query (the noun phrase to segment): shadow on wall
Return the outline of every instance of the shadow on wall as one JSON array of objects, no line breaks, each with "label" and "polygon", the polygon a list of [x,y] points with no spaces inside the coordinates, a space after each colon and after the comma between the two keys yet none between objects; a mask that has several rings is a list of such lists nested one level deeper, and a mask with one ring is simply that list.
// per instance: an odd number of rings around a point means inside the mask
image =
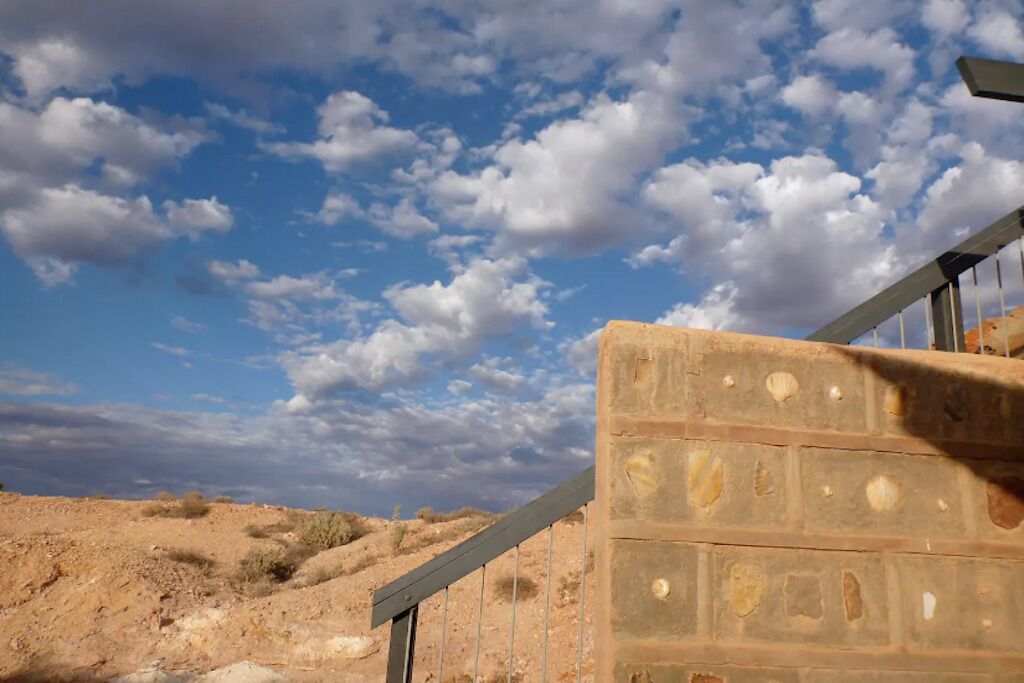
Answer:
[{"label": "shadow on wall", "polygon": [[913,437],[928,443],[936,453],[954,459],[987,483],[985,505],[991,522],[1004,529],[1013,530],[1024,524],[1024,362],[1002,358],[929,351],[894,351],[879,353],[842,346],[838,349],[874,374],[880,426],[885,433]]}]

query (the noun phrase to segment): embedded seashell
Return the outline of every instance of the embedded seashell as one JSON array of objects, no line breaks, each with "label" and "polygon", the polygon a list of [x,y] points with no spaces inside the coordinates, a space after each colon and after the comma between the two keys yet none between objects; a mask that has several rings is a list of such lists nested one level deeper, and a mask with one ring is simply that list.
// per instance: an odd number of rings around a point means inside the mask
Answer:
[{"label": "embedded seashell", "polygon": [[884,475],[880,475],[867,484],[865,491],[867,497],[870,505],[875,511],[884,512],[890,511],[896,507],[899,499],[899,489],[896,483]]},{"label": "embedded seashell", "polygon": [[724,481],[723,464],[718,456],[712,455],[709,451],[701,450],[690,454],[688,460],[689,499],[694,503],[703,507],[708,507],[716,501],[720,495]]},{"label": "embedded seashell", "polygon": [[651,586],[651,591],[655,598],[659,600],[664,600],[668,598],[671,592],[671,588],[669,582],[663,578],[658,578],[653,580]]},{"label": "embedded seashell", "polygon": [[992,619],[984,618],[981,623],[983,627],[983,628],[987,630],[992,628],[993,624],[994,623],[990,620]]},{"label": "embedded seashell", "polygon": [[624,467],[626,476],[633,490],[634,494],[643,499],[654,492],[657,487],[657,479],[654,473],[652,464],[649,457],[645,455],[633,455],[626,462]]},{"label": "embedded seashell", "polygon": [[941,498],[937,500],[937,506],[940,512],[948,512],[949,508],[948,504],[945,500]]},{"label": "embedded seashell", "polygon": [[834,401],[841,401],[843,398],[843,394],[841,390],[838,386],[832,386],[829,390],[829,397]]},{"label": "embedded seashell", "polygon": [[822,486],[822,496],[826,498],[831,498],[834,494],[832,487],[828,485]]},{"label": "embedded seashell", "polygon": [[791,374],[787,372],[776,372],[769,375],[766,380],[766,388],[772,396],[777,402],[782,403],[797,394],[799,386],[797,379]]},{"label": "embedded seashell", "polygon": [[885,390],[883,405],[885,412],[891,415],[901,417],[906,415],[907,411],[907,392],[906,388],[900,385],[888,385]]},{"label": "embedded seashell", "polygon": [[736,383],[734,378],[730,375],[725,375],[722,380],[722,383],[725,388],[730,388],[734,387]]},{"label": "embedded seashell", "polygon": [[775,491],[773,475],[771,471],[762,461],[758,460],[755,465],[753,481],[753,487],[756,496],[765,496],[772,495]]},{"label": "embedded seashell", "polygon": [[765,580],[763,571],[757,565],[734,564],[730,572],[730,600],[733,613],[739,618],[745,617],[753,612],[759,604],[763,595]]},{"label": "embedded seashell", "polygon": [[937,603],[936,596],[930,592],[922,592],[922,616],[924,620],[929,621],[933,619]]}]

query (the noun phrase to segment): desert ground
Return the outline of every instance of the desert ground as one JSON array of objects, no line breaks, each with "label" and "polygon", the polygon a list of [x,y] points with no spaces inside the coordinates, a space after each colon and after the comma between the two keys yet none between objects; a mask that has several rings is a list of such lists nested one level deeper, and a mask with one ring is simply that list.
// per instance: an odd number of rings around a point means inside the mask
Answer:
[{"label": "desert ground", "polygon": [[[475,533],[492,520],[470,516],[447,521],[389,520],[350,516],[363,535],[341,546],[319,551],[304,544],[295,526],[315,513],[256,504],[210,503],[194,519],[175,515],[181,500],[160,502],[43,497],[0,492],[0,681],[230,682],[235,681],[382,681],[385,669],[390,625],[370,629],[370,604],[373,591]],[[548,680],[569,681],[576,678],[582,526],[579,514],[555,524],[549,636]],[[548,537],[544,533],[522,545],[520,559],[520,599],[516,600],[513,681],[540,680]],[[487,566],[481,634],[479,681],[506,681],[512,612],[507,583],[513,568],[513,554],[509,553]],[[468,683],[472,678],[480,587],[479,571],[450,587],[442,683]],[[414,681],[438,681],[441,595],[421,604]],[[286,570],[266,579],[252,557],[286,559]],[[592,638],[588,610],[584,625],[583,678],[588,679]],[[585,605],[593,603],[593,573],[585,573]]]}]

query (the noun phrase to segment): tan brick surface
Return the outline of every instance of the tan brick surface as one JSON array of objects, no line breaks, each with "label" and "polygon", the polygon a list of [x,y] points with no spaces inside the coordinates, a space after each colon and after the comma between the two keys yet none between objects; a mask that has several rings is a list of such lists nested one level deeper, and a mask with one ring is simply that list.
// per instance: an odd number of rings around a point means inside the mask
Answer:
[{"label": "tan brick surface", "polygon": [[602,335],[598,379],[596,526],[597,537],[596,680],[634,683],[855,682],[1024,683],[1024,365],[1020,361],[929,352],[894,352],[613,322]]}]

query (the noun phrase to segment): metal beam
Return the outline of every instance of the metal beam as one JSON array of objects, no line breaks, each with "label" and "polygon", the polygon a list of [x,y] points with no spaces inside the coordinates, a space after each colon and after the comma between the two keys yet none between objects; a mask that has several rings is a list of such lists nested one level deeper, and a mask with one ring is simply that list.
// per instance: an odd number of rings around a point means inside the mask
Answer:
[{"label": "metal beam", "polygon": [[418,611],[418,604],[413,606],[395,617],[392,622],[389,650],[385,683],[411,683]]},{"label": "metal beam", "polygon": [[1024,64],[973,57],[961,56],[955,63],[972,96],[1015,102],[1024,102]]},{"label": "metal beam", "polygon": [[491,526],[409,573],[375,591],[370,626],[375,627],[400,614],[546,528],[563,517],[593,500],[594,496],[594,467],[591,466],[571,479],[526,505],[506,515]]},{"label": "metal beam", "polygon": [[963,317],[959,281],[954,277],[949,283],[932,292],[931,300],[932,304],[932,316],[935,344],[935,350],[942,351],[956,352],[963,351],[965,347]]},{"label": "metal beam", "polygon": [[942,288],[958,275],[995,253],[999,249],[1024,235],[1024,207],[1020,207],[971,236],[953,248],[863,303],[806,337],[805,340],[843,344],[850,343],[903,310],[918,302],[929,293]]}]

